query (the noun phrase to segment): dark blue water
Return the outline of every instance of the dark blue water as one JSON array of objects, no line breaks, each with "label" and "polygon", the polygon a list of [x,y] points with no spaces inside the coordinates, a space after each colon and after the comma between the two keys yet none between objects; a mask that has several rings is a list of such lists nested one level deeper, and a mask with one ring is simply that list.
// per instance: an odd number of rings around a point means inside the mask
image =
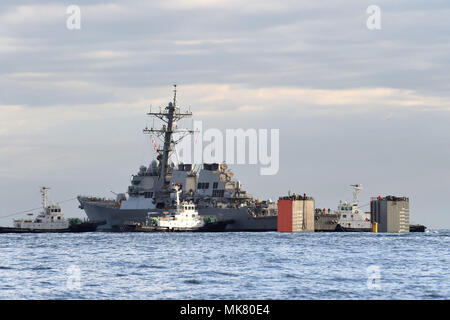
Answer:
[{"label": "dark blue water", "polygon": [[450,230],[441,230],[424,233],[394,234],[353,233],[320,233],[298,234],[260,233],[119,233],[41,234],[0,234],[0,299],[450,299],[450,247]]}]

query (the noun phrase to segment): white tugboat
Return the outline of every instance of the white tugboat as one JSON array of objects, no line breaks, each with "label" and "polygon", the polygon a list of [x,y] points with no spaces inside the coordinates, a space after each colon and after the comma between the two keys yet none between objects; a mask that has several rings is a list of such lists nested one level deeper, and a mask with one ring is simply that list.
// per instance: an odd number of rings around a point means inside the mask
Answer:
[{"label": "white tugboat", "polygon": [[370,217],[370,214],[362,212],[358,208],[359,198],[359,193],[362,189],[362,187],[359,183],[354,185],[350,185],[354,188],[353,194],[354,198],[352,203],[340,201],[338,208],[339,220],[335,231],[356,232],[370,232],[372,228]]},{"label": "white tugboat", "polygon": [[43,211],[38,214],[34,220],[30,217],[34,214],[29,213],[30,218],[22,219],[13,219],[13,227],[0,227],[0,233],[51,233],[74,232],[91,232],[96,231],[97,227],[105,223],[101,221],[82,221],[77,218],[72,218],[66,219],[63,214],[61,208],[58,204],[47,204],[47,191],[50,189],[46,187],[41,187],[41,192],[43,199],[42,206],[43,204]]},{"label": "white tugboat", "polygon": [[59,205],[55,204],[47,205],[47,191],[50,189],[46,187],[42,187],[40,190],[43,198],[43,210],[34,220],[30,219],[13,219],[13,228],[8,228],[6,227],[0,228],[0,232],[15,232],[19,233],[34,232],[66,232],[70,231],[70,223],[64,216]]},{"label": "white tugboat", "polygon": [[181,192],[179,185],[175,185],[176,204],[176,208],[174,212],[172,212],[165,216],[157,218],[157,227],[160,229],[167,229],[170,231],[191,231],[196,230],[205,226],[205,222],[203,218],[204,217],[200,217],[194,203],[190,202],[184,201],[180,204],[179,196]]}]

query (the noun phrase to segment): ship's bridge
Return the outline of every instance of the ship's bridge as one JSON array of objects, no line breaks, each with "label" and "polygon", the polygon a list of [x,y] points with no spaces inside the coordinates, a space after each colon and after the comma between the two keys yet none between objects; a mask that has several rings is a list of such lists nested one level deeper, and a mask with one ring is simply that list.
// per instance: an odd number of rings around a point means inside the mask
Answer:
[{"label": "ship's bridge", "polygon": [[61,209],[60,206],[56,205],[51,205],[46,208],[46,212],[49,214],[54,214],[61,213]]},{"label": "ship's bridge", "polygon": [[193,203],[183,203],[182,207],[184,211],[185,210],[187,211],[190,210],[195,210],[195,207]]}]

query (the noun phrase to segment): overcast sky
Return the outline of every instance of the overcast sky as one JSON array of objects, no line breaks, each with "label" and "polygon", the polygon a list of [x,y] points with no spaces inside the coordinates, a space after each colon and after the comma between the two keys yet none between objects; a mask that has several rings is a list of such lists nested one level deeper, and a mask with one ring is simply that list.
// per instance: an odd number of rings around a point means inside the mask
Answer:
[{"label": "overcast sky", "polygon": [[[196,120],[202,120],[205,128],[280,128],[280,171],[274,176],[259,176],[259,166],[232,166],[235,176],[253,196],[276,199],[289,191],[315,196],[317,207],[336,208],[338,201],[352,199],[350,184],[362,183],[361,204],[366,204],[372,196],[392,194],[410,196],[411,220],[435,228],[450,228],[450,4],[449,0],[345,1],[243,1],[208,0],[116,1],[30,1],[4,0],[0,5],[0,216],[40,206],[39,186],[51,186],[50,200],[61,201],[82,194],[112,196],[110,191],[123,192],[141,164],[149,165],[153,155],[150,139],[142,134],[142,129],[150,122],[145,115],[150,105],[162,106],[172,99],[172,83],[179,84],[178,98],[179,104],[191,108]],[[73,3],[81,8],[81,30],[68,30],[66,8]],[[366,8],[373,3],[381,8],[381,30],[368,30]],[[66,216],[84,216],[73,201],[62,204]],[[0,219],[2,225],[10,224],[11,217]]]}]

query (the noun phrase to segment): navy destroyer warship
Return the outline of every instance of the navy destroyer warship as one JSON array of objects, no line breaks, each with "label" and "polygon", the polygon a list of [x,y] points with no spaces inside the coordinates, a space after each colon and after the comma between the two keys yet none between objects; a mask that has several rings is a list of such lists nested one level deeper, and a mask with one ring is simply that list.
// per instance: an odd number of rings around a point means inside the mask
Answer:
[{"label": "navy destroyer warship", "polygon": [[162,121],[162,127],[145,128],[143,133],[153,135],[153,141],[158,138],[162,144],[162,148],[155,146],[157,156],[148,167],[142,165],[138,172],[131,179],[131,183],[126,193],[117,194],[116,199],[108,199],[85,196],[78,196],[80,208],[84,210],[90,220],[106,221],[105,225],[100,228],[113,230],[130,221],[144,223],[149,217],[162,215],[174,205],[173,185],[181,185],[181,200],[194,203],[200,216],[211,216],[217,221],[228,221],[225,231],[277,231],[277,204],[269,200],[263,201],[254,198],[245,191],[239,181],[233,179],[233,174],[224,163],[206,163],[199,165],[180,163],[174,164],[171,160],[172,153],[176,153],[176,145],[186,136],[194,133],[195,130],[179,129],[177,125],[181,119],[192,116],[192,112],[182,112],[177,103],[177,88],[175,84],[173,100],[162,110],[155,112],[150,111],[146,114]]}]

